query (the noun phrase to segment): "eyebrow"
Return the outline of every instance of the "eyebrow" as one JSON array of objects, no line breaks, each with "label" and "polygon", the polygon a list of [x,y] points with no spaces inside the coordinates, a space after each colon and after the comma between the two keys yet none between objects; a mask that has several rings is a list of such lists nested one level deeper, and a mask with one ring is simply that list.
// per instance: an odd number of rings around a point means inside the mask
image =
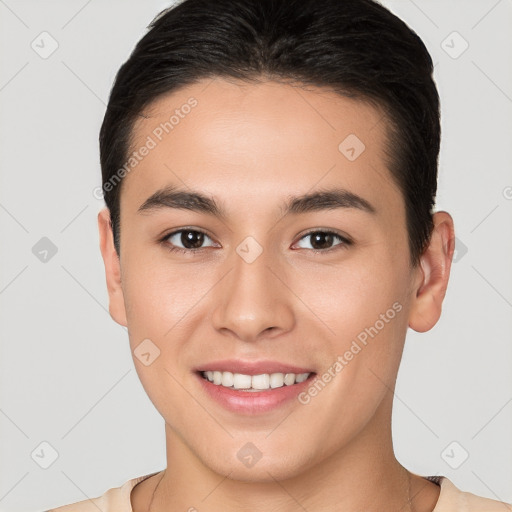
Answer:
[{"label": "eyebrow", "polygon": [[[333,188],[299,196],[290,196],[281,211],[283,216],[291,214],[302,214],[315,211],[330,210],[340,208],[351,208],[373,214],[377,213],[375,207],[365,199],[358,195],[342,188]],[[190,210],[226,219],[227,215],[223,208],[213,198],[196,191],[183,190],[173,186],[168,186],[158,190],[145,200],[138,209],[139,213],[149,213],[167,208]]]}]

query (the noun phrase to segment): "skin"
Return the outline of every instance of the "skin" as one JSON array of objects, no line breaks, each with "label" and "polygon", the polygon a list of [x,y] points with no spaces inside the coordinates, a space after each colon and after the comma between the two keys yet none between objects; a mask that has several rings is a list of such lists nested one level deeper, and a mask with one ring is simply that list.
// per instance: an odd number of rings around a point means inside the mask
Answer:
[{"label": "skin", "polygon": [[[128,328],[132,352],[147,337],[160,349],[160,356],[147,367],[134,355],[134,364],[146,392],[166,423],[167,469],[138,484],[130,495],[134,512],[146,511],[158,483],[151,511],[187,510],[191,507],[210,512],[235,510],[314,511],[355,510],[409,510],[407,485],[410,480],[413,511],[432,511],[439,497],[439,486],[406,470],[394,457],[391,434],[391,412],[395,383],[408,327],[423,333],[437,323],[448,282],[454,247],[453,219],[447,212],[435,212],[433,237],[416,268],[410,264],[403,196],[387,170],[384,149],[386,124],[376,107],[317,88],[300,88],[274,82],[243,84],[218,78],[200,82],[155,101],[134,128],[133,150],[141,146],[154,129],[193,95],[199,103],[123,180],[121,199],[121,258],[115,253],[107,208],[99,212],[98,223],[112,318]],[[373,325],[397,301],[403,308],[306,406],[296,400],[271,412],[253,416],[230,413],[205,395],[191,370],[200,364],[222,358],[271,359],[314,369],[321,376],[366,328]],[[355,208],[339,208],[282,216],[282,207],[289,197],[338,186],[364,198],[376,209],[374,214]],[[183,209],[165,208],[139,213],[137,209],[153,192],[167,185],[196,190],[214,198],[226,211],[225,218]],[[202,248],[194,254],[171,253],[166,246],[173,242],[183,248],[179,235],[162,243],[159,238],[184,228],[206,231]],[[335,237],[315,254],[308,231],[333,230],[354,241],[348,246]],[[337,147],[351,133],[365,143],[365,149],[355,161],[348,160]],[[253,236],[264,250],[250,265],[235,250],[248,235]],[[240,462],[236,452],[249,441],[261,451],[263,457],[250,469]]]}]

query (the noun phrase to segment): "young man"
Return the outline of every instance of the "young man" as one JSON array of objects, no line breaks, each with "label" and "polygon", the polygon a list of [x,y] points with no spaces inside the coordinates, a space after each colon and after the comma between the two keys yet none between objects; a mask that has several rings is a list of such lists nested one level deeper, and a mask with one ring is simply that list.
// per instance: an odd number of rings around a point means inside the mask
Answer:
[{"label": "young man", "polygon": [[439,106],[430,57],[419,37],[382,6],[370,0],[186,0],[158,16],[116,77],[100,136],[103,185],[107,207],[97,217],[113,320],[127,327],[135,365],[146,392],[166,422],[167,467],[164,471],[135,478],[98,498],[55,509],[60,512],[93,510],[146,512],[181,511],[394,511],[435,512],[512,510],[512,506],[462,491],[446,478],[413,474],[394,458],[391,431],[393,393],[407,329],[426,332],[439,321],[454,249],[454,224],[448,212],[434,212],[439,144]]}]

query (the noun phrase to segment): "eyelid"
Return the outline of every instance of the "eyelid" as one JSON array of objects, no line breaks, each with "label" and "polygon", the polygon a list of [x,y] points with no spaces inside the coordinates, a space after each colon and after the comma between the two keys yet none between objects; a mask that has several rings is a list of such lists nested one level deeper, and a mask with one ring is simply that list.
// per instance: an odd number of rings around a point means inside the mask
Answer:
[{"label": "eyelid", "polygon": [[178,228],[168,231],[159,237],[159,240],[165,240],[169,238],[171,236],[184,231],[189,231],[198,232],[203,234],[213,240],[213,237],[206,231],[200,228],[189,226],[184,226],[179,228]]},{"label": "eyelid", "polygon": [[168,240],[170,237],[180,233],[188,231],[201,233],[207,237],[212,241],[214,245],[220,245],[214,239],[213,237],[208,234],[205,230],[198,228],[190,226],[185,226],[177,229],[173,229],[167,232],[163,235],[158,238],[158,242],[164,246],[168,250],[172,252],[179,252],[187,254],[191,254],[198,253],[203,250],[209,247],[202,247],[195,249],[189,249],[177,246],[169,242]]},{"label": "eyelid", "polygon": [[311,229],[306,232],[301,234],[297,239],[292,246],[297,244],[301,240],[306,237],[313,234],[318,233],[330,234],[340,239],[342,243],[334,245],[334,246],[327,249],[307,249],[308,251],[316,253],[326,253],[335,250],[339,248],[343,248],[351,245],[355,242],[348,236],[341,233],[336,230],[329,228],[319,228]]}]

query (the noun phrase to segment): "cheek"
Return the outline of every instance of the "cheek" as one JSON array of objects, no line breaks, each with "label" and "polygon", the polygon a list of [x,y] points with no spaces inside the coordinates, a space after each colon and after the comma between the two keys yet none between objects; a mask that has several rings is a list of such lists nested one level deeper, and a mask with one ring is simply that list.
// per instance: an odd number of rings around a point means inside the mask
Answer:
[{"label": "cheek", "polygon": [[[162,264],[161,262],[150,264],[146,262],[138,264],[134,262],[126,262],[126,277],[123,283],[123,290],[127,312],[128,322],[132,330],[144,335],[143,330],[158,338],[165,337],[181,319],[185,319],[194,306],[207,291],[209,287],[208,274],[190,266],[179,267]],[[203,276],[198,279],[198,275]]]},{"label": "cheek", "polygon": [[368,421],[384,397],[393,386],[400,360],[407,326],[407,275],[400,271],[401,265],[394,266],[390,264],[391,258],[381,257],[379,261],[386,264],[376,264],[374,260],[323,270],[319,268],[314,272],[309,272],[308,279],[297,280],[295,284],[303,300],[315,314],[306,314],[302,322],[308,332],[318,332],[314,327],[319,326],[325,335],[316,335],[316,349],[311,343],[309,351],[317,350],[323,354],[323,372],[317,377],[326,384],[324,393],[322,384],[318,385],[318,398],[311,398],[312,414],[332,414],[332,432],[349,432]]},{"label": "cheek", "polygon": [[[191,339],[202,339],[197,330],[208,328],[207,322],[212,305],[209,298],[213,287],[219,279],[211,269],[197,265],[169,265],[154,261],[151,265],[126,258],[126,277],[123,284],[130,344],[138,374],[148,394],[152,399],[164,389],[171,390],[176,389],[176,382],[172,379],[171,374],[180,381],[186,377],[190,367]],[[146,367],[137,360],[137,356],[145,347],[144,342],[159,355],[150,367]],[[171,397],[166,395],[165,402]]]},{"label": "cheek", "polygon": [[140,381],[148,396],[157,409],[165,414],[166,418],[182,414],[183,391],[178,383],[183,381],[187,366],[183,360],[187,340],[190,336],[190,320],[195,310],[194,306],[205,292],[193,282],[193,275],[155,263],[151,265],[126,258],[125,263],[126,276],[123,283],[129,334],[129,340],[135,367]]},{"label": "cheek", "polygon": [[312,312],[306,311],[302,323],[310,324],[309,332],[315,332],[315,324],[324,335],[325,344],[318,347],[325,353],[324,362],[325,370],[333,372],[332,365],[340,355],[343,359],[343,377],[335,380],[334,388],[339,386],[337,396],[344,396],[351,389],[358,389],[358,393],[364,395],[367,405],[378,398],[384,389],[380,380],[391,383],[400,361],[405,336],[408,324],[408,273],[404,270],[406,262],[393,261],[395,257],[390,251],[373,258],[369,257],[362,261],[351,260],[344,265],[310,268],[308,272],[295,272],[296,278],[292,287]]},{"label": "cheek", "polygon": [[354,334],[353,329],[361,328],[373,323],[398,300],[403,306],[407,296],[408,280],[401,263],[393,262],[391,257],[387,258],[379,255],[379,261],[375,258],[368,258],[358,261],[355,257],[339,264],[326,266],[312,265],[308,268],[292,270],[288,277],[298,297],[311,307],[312,312],[334,330],[336,337],[346,338],[347,334]]}]

